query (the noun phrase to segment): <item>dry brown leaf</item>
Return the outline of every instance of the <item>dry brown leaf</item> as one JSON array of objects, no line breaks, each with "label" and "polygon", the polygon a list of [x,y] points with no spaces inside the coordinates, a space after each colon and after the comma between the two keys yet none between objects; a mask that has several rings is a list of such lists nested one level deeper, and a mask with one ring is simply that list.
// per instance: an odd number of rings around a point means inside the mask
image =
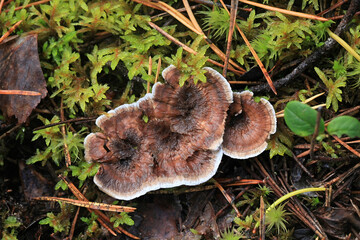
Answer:
[{"label": "dry brown leaf", "polygon": [[40,65],[37,43],[37,35],[26,35],[14,40],[4,43],[0,45],[0,90],[20,90],[41,92],[41,96],[8,95],[0,95],[0,108],[4,115],[8,117],[13,116],[17,118],[19,123],[25,122],[28,117],[31,113],[33,109],[37,106],[41,99],[45,97],[47,93],[45,80]]}]

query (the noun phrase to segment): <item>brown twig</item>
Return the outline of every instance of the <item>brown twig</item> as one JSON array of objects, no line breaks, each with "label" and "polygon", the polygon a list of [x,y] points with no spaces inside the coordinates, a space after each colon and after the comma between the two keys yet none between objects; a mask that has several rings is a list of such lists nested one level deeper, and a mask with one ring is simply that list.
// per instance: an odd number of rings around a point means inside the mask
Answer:
[{"label": "brown twig", "polygon": [[[223,71],[222,75],[226,78],[227,70],[227,69],[229,62],[231,47],[232,39],[236,23],[236,18],[238,6],[238,0],[231,0],[231,10],[230,15],[229,30],[227,40],[227,44],[225,57]],[[227,11],[226,5],[225,8]]]},{"label": "brown twig", "polygon": [[314,15],[297,12],[279,8],[266,5],[250,1],[246,0],[238,0],[241,2],[258,7],[271,11],[279,12],[284,14],[305,18],[322,21],[328,21],[328,19]]},{"label": "brown twig", "polygon": [[[241,198],[242,194],[243,195],[247,192],[250,187],[251,186],[249,186],[245,187],[235,198],[235,201]],[[218,218],[225,210],[226,209],[230,206],[232,205],[229,203],[222,208],[216,213],[215,218]]]},{"label": "brown twig", "polygon": [[360,153],[354,149],[346,143],[336,136],[334,135],[331,136],[343,146],[355,155],[360,158]]},{"label": "brown twig", "polygon": [[71,119],[63,121],[58,122],[56,123],[50,124],[35,128],[35,129],[32,130],[35,131],[48,128],[51,127],[63,124],[72,123],[86,122],[93,121],[94,121],[98,118],[96,117],[90,117],[88,118],[81,118]]},{"label": "brown twig", "polygon": [[213,182],[216,186],[221,192],[230,205],[232,206],[235,211],[237,215],[237,217],[241,217],[242,216],[241,214],[235,205],[233,201],[233,199],[231,199],[231,198],[226,192],[222,186],[214,179],[212,179]]},{"label": "brown twig", "polygon": [[23,20],[21,20],[19,21],[12,26],[0,39],[0,43],[4,41],[17,27],[21,24]]},{"label": "brown twig", "polygon": [[[330,17],[327,19],[332,20],[336,20],[341,19],[346,15],[340,15],[338,16]],[[354,16],[356,16],[360,15],[360,11],[359,11],[355,13]]]},{"label": "brown twig", "polygon": [[17,95],[34,96],[41,96],[41,93],[34,91],[17,90],[0,90],[0,95]]},{"label": "brown twig", "polygon": [[336,116],[326,121],[325,122],[325,126],[332,120],[337,117],[345,115],[349,115],[351,113],[360,109],[360,105],[353,107],[345,111],[340,114],[339,114]]},{"label": "brown twig", "polygon": [[316,140],[316,136],[317,137],[319,132],[319,128],[321,117],[321,110],[322,108],[321,107],[317,109],[317,115],[315,129],[311,140],[310,153],[310,157],[312,161],[314,158],[314,148]]},{"label": "brown twig", "polygon": [[4,138],[17,129],[22,126],[22,123],[20,123],[10,129],[6,132],[1,135],[0,136],[0,140]]},{"label": "brown twig", "polygon": [[155,82],[153,83],[157,83],[160,72],[161,64],[161,56],[158,61],[156,74],[155,78]]},{"label": "brown twig", "polygon": [[78,207],[72,223],[68,239],[70,240],[74,239],[73,238],[74,233],[77,220],[79,215],[80,209],[80,207]]},{"label": "brown twig", "polygon": [[[151,76],[152,70],[152,59],[150,55],[149,58],[149,62],[148,75]],[[150,91],[150,82],[148,79],[147,84],[147,93],[151,92]]]},{"label": "brown twig", "polygon": [[343,1],[338,1],[338,2],[332,5],[327,9],[317,14],[317,16],[322,16],[336,8],[347,2],[349,0],[341,0]]},{"label": "brown twig", "polygon": [[259,239],[261,240],[265,240],[265,225],[266,227],[265,222],[265,206],[263,196],[260,196],[260,220],[259,235]]},{"label": "brown twig", "polygon": [[0,15],[1,13],[4,2],[4,0],[1,0],[0,3]]},{"label": "brown twig", "polygon": [[77,206],[83,207],[95,210],[101,210],[115,212],[133,212],[137,209],[136,208],[123,206],[106,204],[104,203],[92,202],[67,198],[53,197],[46,196],[42,197],[34,197],[33,200],[52,201],[59,201]]},{"label": "brown twig", "polygon": [[307,169],[298,158],[292,151],[292,154],[294,159],[300,167],[306,174],[312,178],[315,176],[308,171],[310,170],[307,170]]},{"label": "brown twig", "polygon": [[[25,6],[16,7],[15,10],[15,11],[20,10],[26,8],[28,8],[32,6],[39,5],[45,3],[50,2],[50,0],[42,0],[37,2],[31,3],[30,3]],[[6,10],[3,12],[8,12],[11,10]]]},{"label": "brown twig", "polygon": [[[66,130],[65,125],[62,125],[61,127],[61,131],[63,136],[64,150],[65,159],[66,167],[69,167],[71,164],[71,159],[70,154],[66,140],[67,134]],[[63,98],[61,98],[60,109],[60,117],[61,121],[65,121],[64,111],[63,106]]]}]

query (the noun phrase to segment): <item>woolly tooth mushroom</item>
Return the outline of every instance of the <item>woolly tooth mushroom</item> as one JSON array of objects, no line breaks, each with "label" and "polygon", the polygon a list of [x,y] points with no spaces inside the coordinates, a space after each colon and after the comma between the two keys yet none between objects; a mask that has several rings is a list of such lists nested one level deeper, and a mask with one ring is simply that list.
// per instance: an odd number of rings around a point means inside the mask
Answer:
[{"label": "woolly tooth mushroom", "polygon": [[228,113],[228,119],[227,117],[223,143],[223,148],[224,154],[236,159],[245,159],[256,156],[263,152],[267,146],[267,140],[271,134],[275,133],[276,129],[276,119],[275,112],[271,104],[266,99],[260,99],[260,102],[254,102],[253,95],[250,91],[245,91],[240,93],[234,93],[233,97],[234,101],[230,106]]}]

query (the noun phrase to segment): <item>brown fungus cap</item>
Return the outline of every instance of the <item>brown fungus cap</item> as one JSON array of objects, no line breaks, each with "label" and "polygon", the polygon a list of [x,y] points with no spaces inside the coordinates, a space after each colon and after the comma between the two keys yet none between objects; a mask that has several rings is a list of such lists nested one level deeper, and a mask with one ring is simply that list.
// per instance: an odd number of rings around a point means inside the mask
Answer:
[{"label": "brown fungus cap", "polygon": [[230,106],[226,123],[223,145],[224,154],[237,159],[244,159],[256,156],[265,150],[267,146],[267,140],[271,134],[275,133],[276,129],[276,118],[274,110],[271,104],[266,100],[262,98],[258,103],[254,101],[252,92],[248,91],[245,91],[240,93],[234,93],[234,101]]},{"label": "brown fungus cap", "polygon": [[[94,180],[101,190],[113,197],[118,199],[129,200],[140,196],[149,191],[182,185],[196,185],[206,181],[214,175],[220,163],[223,153],[220,147],[222,140],[228,108],[232,101],[232,92],[229,84],[220,74],[210,68],[205,68],[206,72],[207,82],[195,84],[189,79],[183,87],[179,86],[180,73],[173,65],[163,71],[165,84],[158,83],[154,85],[152,93],[147,95],[134,104],[125,104],[99,117],[96,122],[103,132],[89,134],[85,140],[85,158],[89,161],[99,162],[101,166]],[[148,118],[147,123],[143,119],[145,114]]]},{"label": "brown fungus cap", "polygon": [[181,88],[179,85],[180,71],[173,66],[170,66],[163,71],[163,76],[166,82],[165,84],[158,84],[153,87],[153,99],[154,111],[149,114],[156,118],[160,118],[165,121],[169,122],[171,131],[186,135],[190,137],[192,145],[196,146],[200,148],[215,150],[221,145],[224,131],[226,117],[229,106],[232,102],[232,90],[227,80],[214,70],[210,68],[203,68],[207,71],[205,74],[207,81],[206,83],[200,82],[195,85],[190,78]]},{"label": "brown fungus cap", "polygon": [[98,172],[93,181],[98,185],[100,189],[112,197],[120,199],[132,199],[137,190],[140,189],[144,182],[151,181],[152,175],[153,158],[148,149],[146,134],[146,124],[142,118],[143,112],[138,108],[138,103],[123,105],[101,116],[97,119],[96,123],[103,131],[103,133],[92,133],[87,136],[84,141],[85,149],[85,160],[97,162],[101,164]]}]

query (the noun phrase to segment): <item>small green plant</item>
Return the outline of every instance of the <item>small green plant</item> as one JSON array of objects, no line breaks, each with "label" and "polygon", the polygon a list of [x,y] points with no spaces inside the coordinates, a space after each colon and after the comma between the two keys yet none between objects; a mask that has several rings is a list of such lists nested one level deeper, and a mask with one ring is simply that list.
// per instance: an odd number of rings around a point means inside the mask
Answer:
[{"label": "small green plant", "polygon": [[208,45],[202,45],[205,44],[201,36],[199,36],[193,42],[190,47],[199,53],[195,55],[187,53],[183,57],[183,48],[178,48],[178,49],[175,55],[172,55],[172,58],[164,58],[168,63],[173,65],[180,70],[181,74],[179,81],[180,86],[183,86],[186,81],[191,77],[191,80],[196,84],[199,80],[206,83],[205,70],[201,68],[204,66],[208,58],[205,54],[207,49],[208,49]]},{"label": "small green plant", "polygon": [[328,95],[326,101],[326,107],[329,108],[331,104],[335,113],[338,109],[338,104],[339,100],[340,102],[342,101],[342,97],[341,95],[342,91],[339,87],[345,87],[346,85],[346,76],[343,75],[339,77],[334,81],[330,78],[327,78],[327,77],[319,68],[315,67],[314,69],[327,88],[328,90]]},{"label": "small green plant", "polygon": [[72,176],[76,176],[80,180],[79,187],[81,187],[86,179],[93,176],[98,172],[100,165],[96,163],[90,163],[86,162],[82,161],[84,162],[80,162],[78,166],[74,165],[68,167],[72,170]]},{"label": "small green plant", "polygon": [[17,228],[18,228],[23,224],[14,216],[9,216],[4,220],[3,225],[2,236],[2,240],[15,240],[19,239],[17,237],[18,231],[17,233]]},{"label": "small green plant", "polygon": [[110,222],[111,222],[115,223],[113,225],[115,228],[119,226],[120,225],[126,224],[126,225],[130,226],[134,225],[134,222],[130,216],[125,212],[121,212],[120,214],[115,214],[110,218]]},{"label": "small green plant", "polygon": [[286,132],[286,131],[282,126],[278,124],[278,129],[275,134],[273,134],[268,142],[267,150],[270,150],[269,155],[271,159],[275,156],[277,155],[284,156],[285,154],[289,156],[293,156],[290,150],[292,148],[293,140],[291,134],[291,133]]},{"label": "small green plant", "polygon": [[72,205],[66,204],[59,202],[61,208],[61,212],[59,214],[55,215],[55,214],[51,212],[47,213],[47,217],[43,219],[39,222],[39,224],[44,225],[48,225],[53,228],[55,233],[58,232],[63,232],[67,234],[70,228],[70,218],[72,215],[74,207]]},{"label": "small green plant", "polygon": [[284,207],[284,205],[280,205],[277,207],[271,208],[271,209],[267,211],[266,217],[265,220],[265,224],[267,224],[267,231],[271,231],[273,227],[275,227],[277,231],[277,234],[280,234],[281,231],[283,231],[287,230],[286,225],[287,221],[285,217],[290,214],[283,209]]},{"label": "small green plant", "polygon": [[[44,139],[47,147],[44,151],[37,150],[34,156],[27,160],[27,164],[33,164],[37,162],[42,162],[43,166],[50,157],[58,166],[64,158],[64,144],[66,144],[73,161],[76,161],[82,158],[83,152],[83,135],[86,129],[85,127],[75,133],[68,131],[67,135],[64,137],[60,129],[59,125],[35,131],[34,132],[35,134],[32,141],[39,139],[40,137]],[[59,122],[59,118],[55,115],[50,121],[47,119],[39,115],[39,119],[46,125]]]},{"label": "small green plant", "polygon": [[80,218],[83,222],[87,224],[88,227],[87,228],[85,232],[83,237],[86,239],[85,236],[92,237],[96,237],[99,233],[100,235],[100,230],[99,225],[96,220],[97,220],[98,216],[93,212],[92,212],[90,217],[82,217]]},{"label": "small green plant", "polygon": [[219,239],[224,240],[238,240],[242,238],[243,236],[237,232],[233,229],[229,229],[225,230],[225,231],[221,233],[221,238]]}]

